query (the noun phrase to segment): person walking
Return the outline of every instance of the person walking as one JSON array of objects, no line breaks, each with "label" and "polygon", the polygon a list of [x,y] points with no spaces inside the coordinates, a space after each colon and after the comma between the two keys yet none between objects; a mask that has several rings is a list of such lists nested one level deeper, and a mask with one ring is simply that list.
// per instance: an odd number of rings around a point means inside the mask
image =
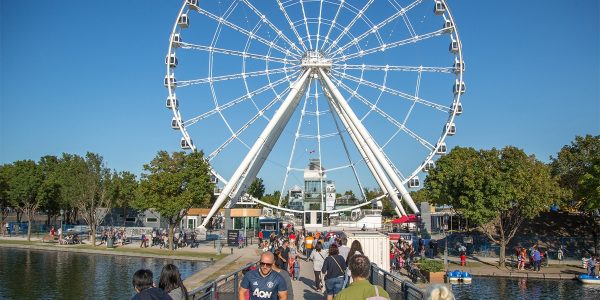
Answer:
[{"label": "person walking", "polygon": [[288,300],[292,300],[294,299],[292,282],[291,281],[291,277],[289,273],[285,270],[280,268],[277,264],[273,264],[273,271],[277,272],[284,280],[286,284],[287,288],[287,298]]},{"label": "person walking", "polygon": [[320,243],[317,243],[315,247],[315,251],[312,252],[310,257],[309,258],[313,263],[313,269],[315,277],[315,290],[319,292],[323,291],[322,290],[321,271],[325,258],[327,255],[327,250],[322,250],[322,247]]},{"label": "person walking", "polygon": [[383,287],[376,285],[372,285],[368,280],[371,274],[371,263],[367,256],[360,254],[355,254],[350,257],[349,263],[349,267],[353,281],[348,287],[344,289],[335,296],[334,300],[356,300],[373,299],[370,297],[379,297],[375,299],[391,299],[389,294],[385,291]]},{"label": "person walking", "polygon": [[305,245],[306,253],[306,257],[310,257],[313,249],[314,243],[314,238],[312,235],[312,233],[308,233],[310,234],[305,238]]},{"label": "person walking", "polygon": [[238,300],[247,300],[246,296],[249,292],[248,300],[262,300],[266,299],[273,300],[287,300],[287,286],[283,277],[278,273],[273,271],[273,267],[275,260],[275,258],[272,252],[263,252],[260,257],[259,266],[258,270],[251,270],[245,274],[239,287]]},{"label": "person walking", "polygon": [[323,266],[321,270],[325,275],[325,284],[327,295],[327,300],[332,300],[334,296],[342,290],[343,286],[344,276],[346,268],[346,264],[345,260],[339,253],[338,247],[335,243],[329,246],[329,256],[324,260]]},{"label": "person walking", "polygon": [[177,267],[173,264],[168,264],[163,267],[160,277],[159,282],[159,288],[163,290],[174,300],[188,300],[187,290],[182,281],[180,272]]}]

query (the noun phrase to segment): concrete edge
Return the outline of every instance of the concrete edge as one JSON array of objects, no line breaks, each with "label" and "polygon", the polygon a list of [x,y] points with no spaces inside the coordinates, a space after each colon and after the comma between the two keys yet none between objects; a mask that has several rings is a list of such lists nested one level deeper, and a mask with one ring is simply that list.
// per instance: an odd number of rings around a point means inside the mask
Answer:
[{"label": "concrete edge", "polygon": [[157,258],[163,259],[184,260],[192,261],[209,262],[214,262],[216,261],[204,258],[181,256],[172,257],[174,256],[169,256],[150,254],[130,252],[120,252],[109,250],[80,249],[72,248],[63,248],[48,246],[29,245],[0,243],[0,247],[5,248],[29,249],[36,250],[47,251],[70,252],[86,254],[114,255],[123,256],[134,257]]}]

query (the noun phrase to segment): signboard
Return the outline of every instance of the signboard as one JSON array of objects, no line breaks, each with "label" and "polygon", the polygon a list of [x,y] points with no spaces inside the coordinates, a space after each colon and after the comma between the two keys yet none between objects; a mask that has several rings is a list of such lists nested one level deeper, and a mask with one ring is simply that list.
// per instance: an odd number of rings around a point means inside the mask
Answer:
[{"label": "signboard", "polygon": [[239,236],[239,231],[237,230],[228,230],[227,233],[227,245],[231,247],[235,247],[239,246],[238,240]]}]

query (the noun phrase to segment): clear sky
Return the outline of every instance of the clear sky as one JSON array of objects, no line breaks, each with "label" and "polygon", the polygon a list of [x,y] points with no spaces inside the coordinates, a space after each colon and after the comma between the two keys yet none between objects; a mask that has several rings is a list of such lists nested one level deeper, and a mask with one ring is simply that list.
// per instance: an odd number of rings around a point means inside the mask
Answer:
[{"label": "clear sky", "polygon": [[[169,127],[172,113],[165,109],[166,90],[163,86],[165,71],[164,61],[170,34],[182,1],[0,1],[0,164],[23,159],[37,160],[44,155],[59,155],[64,152],[83,155],[87,150],[103,155],[108,167],[121,171],[127,170],[139,175],[143,165],[151,160],[159,150],[178,151],[180,134]],[[446,140],[450,148],[459,145],[485,149],[515,145],[545,161],[577,135],[600,134],[600,2],[595,0],[569,1],[517,1],[449,0],[461,38],[466,66],[465,78],[467,93],[461,98],[465,113],[456,119],[457,135]],[[198,130],[191,135],[198,145],[214,132]],[[281,188],[281,181],[268,179],[267,192]],[[285,167],[289,153],[284,152],[280,160]],[[436,87],[423,85],[434,96]],[[386,64],[406,65],[388,59]],[[418,165],[423,160],[421,156],[412,159]],[[195,68],[206,70],[207,65],[197,64]],[[431,12],[432,1],[427,1],[427,11]],[[396,0],[404,6],[413,1]],[[300,146],[309,153],[313,148]],[[444,122],[434,125],[437,131]],[[230,162],[230,168],[236,167],[236,162]]]}]

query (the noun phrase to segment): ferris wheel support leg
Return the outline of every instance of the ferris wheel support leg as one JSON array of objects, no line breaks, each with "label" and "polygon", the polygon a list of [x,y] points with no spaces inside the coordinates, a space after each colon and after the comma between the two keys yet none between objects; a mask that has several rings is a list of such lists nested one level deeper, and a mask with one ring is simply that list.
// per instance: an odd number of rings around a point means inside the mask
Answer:
[{"label": "ferris wheel support leg", "polygon": [[269,136],[268,140],[264,144],[260,149],[254,160],[252,162],[246,173],[242,178],[240,184],[238,184],[229,206],[231,208],[236,204],[242,192],[245,191],[257,175],[284,129],[286,124],[288,123],[295,110],[301,96],[302,96],[304,89],[301,89],[297,94],[294,102],[290,108],[286,110],[277,125]]},{"label": "ferris wheel support leg", "polygon": [[249,167],[250,168],[253,161],[255,162],[261,148],[265,146],[269,138],[277,138],[272,136],[273,130],[278,130],[279,126],[284,126],[280,120],[291,113],[289,111],[294,109],[298,102],[299,97],[304,90],[308,78],[311,72],[310,70],[306,70],[290,89],[290,91],[286,98],[280,107],[276,112],[251,148],[238,168],[225,186],[201,225],[201,227],[205,227],[211,218],[225,201],[229,195],[240,182],[240,180],[245,173],[251,173]]},{"label": "ferris wheel support leg", "polygon": [[415,213],[420,212],[406,189],[392,168],[387,162],[380,148],[376,144],[369,133],[359,120],[345,100],[340,92],[322,68],[319,68],[319,73],[323,81],[328,88],[339,105],[341,110],[348,116],[350,122],[349,123],[356,127],[360,135],[365,141],[367,146],[373,153],[402,196],[405,201]]},{"label": "ferris wheel support leg", "polygon": [[[349,124],[345,116],[342,115],[342,113],[332,97],[333,97],[328,89],[324,89],[326,97],[330,100],[330,105],[339,117],[342,122],[342,124],[346,129],[355,145],[356,145],[361,155],[365,161],[371,173],[374,177],[377,182],[379,187],[387,194],[391,197],[395,192],[392,187],[392,191],[387,188],[392,186],[388,181],[385,185],[383,180],[387,180],[387,178],[381,178],[374,165],[372,164],[377,162],[368,158],[373,156],[373,154],[367,155],[367,152],[371,150],[366,147],[363,147],[364,143],[359,140],[360,138]],[[407,215],[399,200],[395,202],[393,198],[392,201],[394,204],[394,209],[396,213],[400,216]]]},{"label": "ferris wheel support leg", "polygon": [[342,96],[322,69],[319,69],[320,74],[319,74],[324,87],[328,90],[329,94],[328,96],[332,102],[332,105],[335,109],[343,123],[366,162],[372,167],[371,171],[378,182],[382,184],[382,189],[386,191],[394,203],[396,208],[400,210],[399,216],[406,215],[406,214],[392,186],[374,155],[373,151],[367,145],[364,138],[349,114],[344,108],[340,106],[340,101],[345,101]]}]

